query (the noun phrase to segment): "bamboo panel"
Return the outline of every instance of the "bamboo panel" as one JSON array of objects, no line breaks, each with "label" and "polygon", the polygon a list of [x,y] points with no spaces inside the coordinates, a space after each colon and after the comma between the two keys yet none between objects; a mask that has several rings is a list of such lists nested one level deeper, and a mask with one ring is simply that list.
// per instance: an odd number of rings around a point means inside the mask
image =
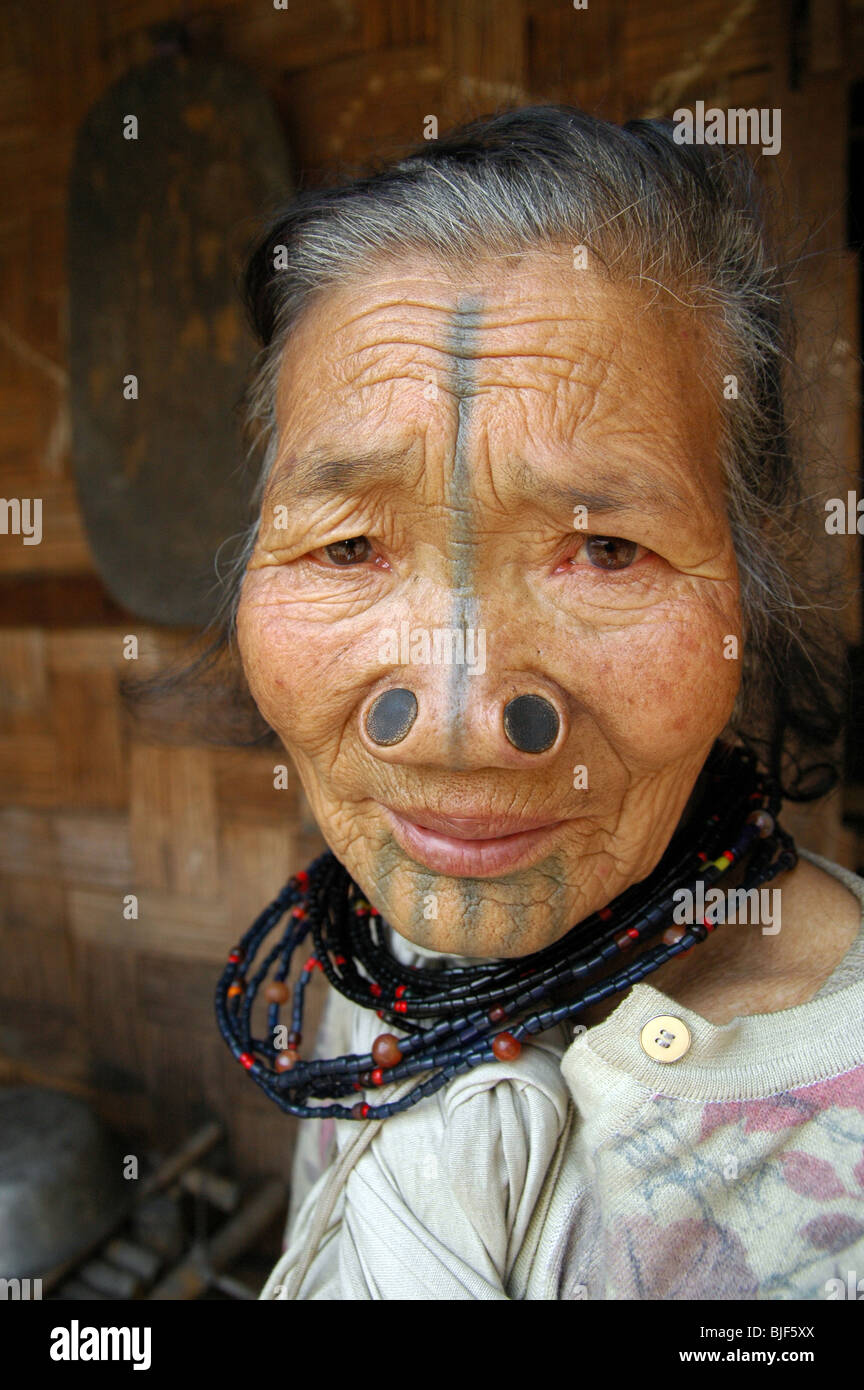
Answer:
[{"label": "bamboo panel", "polygon": [[5,732],[36,733],[43,727],[49,711],[45,634],[36,628],[0,633],[0,731]]},{"label": "bamboo panel", "polygon": [[415,47],[371,55],[362,54],[329,65],[288,75],[278,91],[281,110],[304,113],[303,122],[292,131],[292,143],[297,159],[306,168],[311,181],[319,180],[335,168],[378,161],[423,139],[423,123],[427,113],[442,115],[441,88],[442,69],[434,50],[427,47]]},{"label": "bamboo panel", "polygon": [[37,873],[46,878],[55,878],[59,867],[59,850],[54,823],[50,815],[16,805],[0,808],[0,871],[13,877],[23,874]]},{"label": "bamboo panel", "polygon": [[525,42],[526,81],[532,100],[575,104],[593,112],[602,108],[602,114],[611,119],[624,119],[627,102],[619,81],[617,5],[592,6],[576,12],[571,5],[549,6],[535,0],[526,6],[527,29]]},{"label": "bamboo panel", "polygon": [[363,29],[363,17],[367,6],[376,0],[290,0],[286,8],[276,10],[271,3],[264,5],[236,4],[224,10],[219,21],[219,31],[226,50],[239,60],[253,66],[263,79],[278,82],[283,75],[313,68],[319,69],[360,52],[366,45]]},{"label": "bamboo panel", "polygon": [[65,884],[80,884],[95,882],[128,890],[132,869],[128,819],[125,815],[93,815],[74,812],[55,814],[54,821],[58,854],[58,876]]},{"label": "bamboo panel", "polygon": [[110,672],[67,672],[52,675],[52,730],[56,743],[56,762],[55,777],[59,801],[82,806],[121,810],[128,800],[129,772],[123,742],[115,676]]},{"label": "bamboo panel", "polygon": [[[134,665],[123,657],[125,633],[121,629],[98,630],[80,628],[69,632],[49,632],[46,637],[47,662],[51,671],[63,679],[72,673],[116,671],[119,675],[127,675]],[[139,635],[139,652],[150,634]]]},{"label": "bamboo panel", "polygon": [[191,748],[160,748],[141,744],[132,747],[130,763],[131,791],[130,826],[136,884],[142,887],[174,889],[180,894],[212,896],[218,882],[217,820],[209,751]]},{"label": "bamboo panel", "polygon": [[687,105],[693,95],[704,99],[718,73],[736,73],[769,67],[772,58],[774,39],[772,10],[760,0],[696,0],[685,8],[646,6],[630,2],[619,7],[619,62],[617,81],[625,91],[638,94],[644,103],[669,115],[680,105]]},{"label": "bamboo panel", "polygon": [[[69,986],[74,977],[74,961],[72,947],[67,931],[66,896],[61,885],[42,881],[34,877],[21,876],[4,880],[0,885],[0,919],[3,923],[4,941],[4,964],[1,995],[8,1001],[17,1000],[28,1004],[34,1012],[47,1007],[71,1022],[75,1015],[74,989]],[[1,1012],[4,1026],[10,1021],[5,1007]]]},{"label": "bamboo panel", "polygon": [[0,801],[35,808],[56,807],[69,799],[69,787],[58,774],[59,755],[57,741],[50,733],[31,733],[22,735],[0,737]]},{"label": "bamboo panel", "polygon": [[216,801],[220,816],[227,816],[233,820],[250,819],[257,823],[268,817],[293,823],[298,819],[298,785],[292,776],[288,788],[276,788],[275,767],[288,764],[288,755],[278,749],[262,751],[243,749],[219,750],[211,754]]},{"label": "bamboo panel", "polygon": [[[223,897],[181,896],[150,889],[138,891],[138,920],[129,920],[123,916],[125,893],[97,888],[79,888],[71,886],[68,897],[70,924],[76,939],[128,951],[145,949],[157,951],[180,960],[204,960],[216,963],[222,962],[233,944],[236,928]],[[136,888],[130,887],[127,893],[136,893]]]},{"label": "bamboo panel", "polygon": [[145,1089],[141,1074],[142,1038],[142,1019],[137,997],[137,959],[134,951],[113,949],[108,943],[79,938],[76,944],[80,999],[85,1018],[99,1020],[98,1027],[87,1029],[88,1059],[91,1077],[103,1091],[132,1095]]},{"label": "bamboo panel", "polygon": [[222,867],[228,898],[230,915],[238,937],[265,905],[275,897],[298,863],[304,862],[288,824],[224,820],[221,825],[222,845]]}]

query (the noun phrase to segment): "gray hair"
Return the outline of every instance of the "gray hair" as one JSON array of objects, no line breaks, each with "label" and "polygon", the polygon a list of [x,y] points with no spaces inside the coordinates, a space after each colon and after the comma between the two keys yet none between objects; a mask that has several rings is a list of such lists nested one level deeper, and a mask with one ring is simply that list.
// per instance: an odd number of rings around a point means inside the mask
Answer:
[{"label": "gray hair", "polygon": [[[285,343],[300,319],[328,289],[370,271],[370,264],[421,250],[458,271],[487,258],[542,248],[586,247],[593,267],[610,280],[631,279],[655,296],[666,292],[698,312],[708,336],[717,391],[725,378],[736,377],[737,397],[722,401],[721,448],[729,520],[739,571],[744,632],[741,687],[729,731],[754,749],[788,796],[805,801],[825,793],[836,781],[836,745],[844,721],[839,638],[821,611],[812,577],[805,579],[808,542],[803,506],[801,465],[793,446],[784,406],[784,384],[791,366],[793,335],[782,266],[766,231],[765,195],[748,158],[733,148],[675,143],[672,121],[636,119],[621,127],[568,106],[541,106],[506,111],[459,128],[378,171],[333,188],[306,192],[276,214],[251,255],[243,278],[247,307],[261,346],[245,401],[250,456],[260,459],[256,511],[278,448],[275,414],[276,384]],[[258,533],[254,520],[228,577],[219,619],[223,639],[231,646],[243,572]]]}]

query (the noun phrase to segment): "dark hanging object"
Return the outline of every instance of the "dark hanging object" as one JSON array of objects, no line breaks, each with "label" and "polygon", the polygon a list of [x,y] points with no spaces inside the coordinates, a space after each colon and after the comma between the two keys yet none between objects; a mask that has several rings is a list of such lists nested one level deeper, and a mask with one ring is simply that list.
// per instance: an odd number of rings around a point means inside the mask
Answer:
[{"label": "dark hanging object", "polygon": [[242,463],[237,410],[254,350],[236,285],[242,259],[264,216],[291,192],[287,148],[271,102],[252,76],[236,66],[175,52],[128,72],[92,107],[79,133],[70,184],[68,242],[71,401],[73,461],[85,526],[97,566],[111,596],[137,616],[157,623],[198,625],[211,617],[216,600],[214,554],[246,524],[252,483]]}]

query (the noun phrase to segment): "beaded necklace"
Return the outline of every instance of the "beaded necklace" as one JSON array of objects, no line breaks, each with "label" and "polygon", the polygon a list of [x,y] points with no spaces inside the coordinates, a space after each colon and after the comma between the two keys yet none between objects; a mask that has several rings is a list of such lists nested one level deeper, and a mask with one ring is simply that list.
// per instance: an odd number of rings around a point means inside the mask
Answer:
[{"label": "beaded necklace", "polygon": [[[303,1118],[382,1119],[408,1109],[461,1073],[491,1059],[508,1060],[519,1055],[524,1038],[573,1019],[601,1000],[623,991],[706,938],[718,923],[707,915],[686,928],[674,942],[664,941],[632,954],[672,924],[677,889],[713,886],[749,854],[738,890],[757,888],[798,863],[794,840],[776,823],[781,799],[776,785],[759,770],[750,752],[717,743],[706,761],[707,787],[694,816],[674,836],[654,871],[545,949],[526,956],[470,966],[423,969],[402,964],[387,947],[380,916],[332,853],[326,852],[290,880],[230,953],[216,992],[216,1018],[227,1045],[252,1078],[282,1110]],[[305,989],[317,968],[342,995],[401,1030],[402,1036],[383,1031],[368,1054],[304,1060],[300,1056]],[[419,1084],[396,1101],[340,1103],[338,1099],[417,1075]],[[311,935],[314,945],[292,992],[286,983],[295,950]],[[259,992],[267,1003],[267,1037],[252,1037],[250,1015]],[[280,1009],[291,999],[291,1029],[280,1024]],[[287,922],[275,945],[266,942],[287,912]]]}]

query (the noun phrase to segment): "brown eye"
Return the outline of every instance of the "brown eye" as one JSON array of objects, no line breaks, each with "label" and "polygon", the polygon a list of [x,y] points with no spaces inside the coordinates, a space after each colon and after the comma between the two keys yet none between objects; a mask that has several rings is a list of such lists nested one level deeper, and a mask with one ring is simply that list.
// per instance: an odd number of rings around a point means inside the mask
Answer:
[{"label": "brown eye", "polygon": [[594,536],[586,539],[586,551],[590,563],[596,567],[608,570],[623,570],[632,564],[639,547],[635,542],[615,537]]},{"label": "brown eye", "polygon": [[325,554],[335,565],[346,566],[367,562],[372,556],[372,547],[366,536],[360,536],[337,542],[325,547]]}]

